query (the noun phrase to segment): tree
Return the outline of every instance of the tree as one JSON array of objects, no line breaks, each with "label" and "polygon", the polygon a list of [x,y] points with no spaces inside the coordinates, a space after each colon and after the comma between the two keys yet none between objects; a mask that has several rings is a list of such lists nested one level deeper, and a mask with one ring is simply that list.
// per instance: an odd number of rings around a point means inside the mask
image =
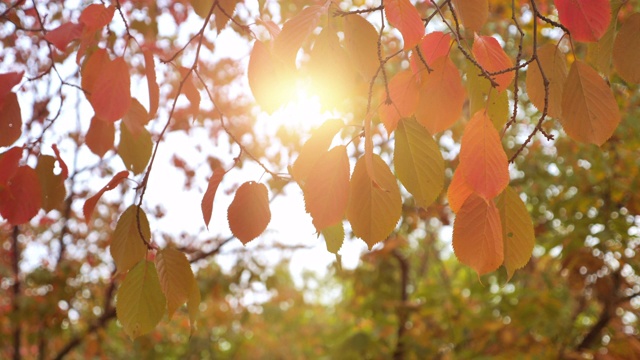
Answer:
[{"label": "tree", "polygon": [[[154,342],[166,341],[165,354],[188,355],[182,340],[154,330],[166,314],[169,319],[186,303],[189,332],[203,352],[222,327],[228,334],[218,350],[225,354],[274,354],[281,338],[297,344],[280,356],[309,357],[320,354],[368,357],[384,354],[396,358],[429,354],[473,356],[531,352],[545,357],[590,355],[617,357],[638,356],[637,195],[637,133],[640,32],[639,5],[630,1],[583,0],[529,1],[471,0],[420,1],[390,0],[375,5],[353,2],[261,2],[169,0],[163,3],[138,1],[86,4],[74,9],[63,3],[2,2],[3,50],[0,95],[0,194],[3,290],[11,292],[2,301],[4,355],[19,358],[54,353],[58,359],[81,347],[87,356],[128,353],[129,343],[99,344],[104,335],[122,332],[136,340],[139,351],[160,351]],[[191,264],[201,267],[231,243],[256,241],[271,223],[271,199],[289,191],[301,191],[313,225],[326,242],[327,250],[337,255],[345,239],[361,238],[371,251],[355,271],[335,271],[331,286],[344,292],[328,306],[304,298],[308,289],[296,289],[281,265],[265,276],[265,266],[249,255],[228,272],[205,267],[195,277]],[[200,205],[205,227],[212,219],[220,186],[234,195],[226,211],[231,237],[219,229],[186,229],[180,234],[155,226],[170,210],[145,196],[155,180],[162,187],[163,160],[182,172],[185,190],[208,179]],[[311,132],[285,126],[265,135],[259,117],[280,112],[303,89],[319,99],[328,120]],[[272,294],[262,313],[227,299],[250,291],[257,280]],[[251,330],[279,326],[275,336],[250,334],[266,348],[241,347]],[[224,35],[236,46],[249,48],[245,57],[228,57]],[[47,254],[41,264],[32,264],[24,253],[40,246]],[[320,335],[318,342],[296,343],[298,330]],[[339,321],[298,316],[297,310],[337,316]],[[249,166],[259,166],[262,176],[237,180]],[[453,261],[440,235],[452,229]],[[159,155],[164,147],[180,143],[171,157]],[[179,135],[195,146],[186,157]],[[195,328],[196,319],[206,325],[201,336]],[[196,140],[204,135],[215,147]],[[552,318],[567,326],[549,325]],[[511,280],[521,267],[525,273]]]}]

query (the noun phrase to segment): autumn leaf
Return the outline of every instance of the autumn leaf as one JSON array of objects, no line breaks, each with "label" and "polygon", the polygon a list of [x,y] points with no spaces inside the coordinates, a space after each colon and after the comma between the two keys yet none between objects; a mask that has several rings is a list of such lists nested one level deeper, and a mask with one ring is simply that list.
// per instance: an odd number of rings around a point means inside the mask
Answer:
[{"label": "autumn leaf", "polygon": [[462,79],[458,70],[450,59],[446,57],[439,57],[432,65],[433,69],[432,73],[422,72],[422,81],[419,90],[419,99],[415,114],[417,121],[425,127],[430,133],[434,135],[451,127],[461,116],[466,97],[466,93],[462,83]]},{"label": "autumn leaf", "polygon": [[634,13],[627,19],[620,29],[616,37],[613,48],[613,63],[616,70],[621,77],[627,82],[636,84],[640,83],[640,13]]},{"label": "autumn leaf", "polygon": [[137,138],[132,135],[126,126],[120,126],[120,141],[118,145],[118,154],[122,160],[126,168],[131,171],[136,175],[142,173],[145,169],[151,157],[153,144],[150,133],[143,127],[140,131],[140,133]]},{"label": "autumn leaf", "polygon": [[345,146],[337,146],[324,154],[320,157],[312,169],[308,177],[304,190],[305,209],[312,216],[313,224],[319,233],[325,228],[342,221],[346,210],[349,197],[349,183],[350,171],[349,160]]},{"label": "autumn leaf", "polygon": [[576,60],[571,67],[563,90],[561,123],[566,133],[574,140],[586,143],[592,143],[600,146],[610,138],[620,122],[621,115],[616,101],[610,88],[595,70],[580,60]]},{"label": "autumn leaf", "polygon": [[0,74],[0,106],[1,106],[6,97],[12,92],[13,87],[19,84],[24,74],[24,70],[20,72],[14,72],[4,73]]},{"label": "autumn leaf", "polygon": [[512,277],[516,269],[524,267],[528,262],[532,254],[535,243],[535,237],[533,223],[525,205],[514,189],[508,186],[502,194],[497,199],[496,204],[500,214],[504,244],[504,265],[507,271],[508,279]]},{"label": "autumn leaf", "polygon": [[81,85],[84,91],[90,94],[94,88],[97,80],[103,73],[103,72],[110,60],[108,53],[105,48],[99,48],[85,58],[81,71]]},{"label": "autumn leaf", "polygon": [[347,54],[340,44],[339,38],[335,30],[329,27],[325,27],[317,37],[310,54],[308,66],[311,81],[310,94],[318,96],[323,107],[329,109],[339,107],[353,94],[354,82],[349,80],[356,80],[354,73],[355,69],[351,67]]},{"label": "autumn leaf", "polygon": [[369,21],[358,15],[352,15],[344,18],[344,39],[345,47],[353,66],[363,77],[366,81],[370,81],[377,72],[379,65],[377,51],[378,33],[374,26]]},{"label": "autumn leaf", "polygon": [[235,13],[235,9],[240,0],[218,0],[216,8],[214,10],[214,20],[216,25],[216,29],[218,34],[225,28],[231,17],[233,17]]},{"label": "autumn leaf", "polygon": [[112,236],[110,248],[110,253],[114,261],[118,273],[125,273],[141,260],[144,260],[147,252],[147,244],[150,240],[151,236],[149,224],[145,212],[136,205],[130,205],[122,214],[119,218]]},{"label": "autumn leaf", "polygon": [[469,196],[462,206],[455,219],[453,231],[453,247],[455,254],[459,261],[472,268],[480,275],[496,270],[504,261],[504,249],[499,210],[491,200],[487,200],[474,193]]},{"label": "autumn leaf", "polygon": [[414,73],[427,69],[422,62],[423,59],[430,67],[439,58],[448,56],[451,46],[451,38],[450,34],[447,34],[440,31],[434,31],[425,35],[420,42],[419,47],[422,59],[418,56],[413,56],[412,58]]},{"label": "autumn leaf", "polygon": [[228,218],[229,226],[234,236],[240,240],[245,245],[263,233],[271,219],[271,214],[269,206],[268,190],[264,184],[249,181],[242,184],[237,190],[234,198],[228,209]]},{"label": "autumn leaf", "polygon": [[105,192],[113,189],[117,186],[128,177],[129,174],[128,171],[121,171],[114,175],[114,177],[110,180],[108,184],[103,187],[100,191],[91,197],[86,200],[83,206],[83,214],[86,223],[89,223],[96,205],[99,200],[104,193]]},{"label": "autumn leaf", "polygon": [[22,134],[22,118],[21,111],[17,96],[15,93],[11,92],[0,102],[0,146],[10,146],[19,139]]},{"label": "autumn leaf", "polygon": [[571,32],[572,39],[583,42],[594,42],[601,38],[605,33],[611,19],[611,8],[608,0],[555,0],[554,3],[558,12],[559,21]]},{"label": "autumn leaf", "polygon": [[95,80],[90,88],[85,90],[90,91],[89,100],[94,109],[96,116],[104,120],[114,122],[121,119],[127,112],[131,103],[130,84],[130,75],[128,66],[123,57],[118,57],[112,61],[108,59],[102,63],[102,68],[93,69],[99,73],[94,75]]},{"label": "autumn leaf", "polygon": [[264,110],[270,113],[276,110],[289,100],[293,92],[293,88],[289,73],[284,70],[282,65],[278,60],[274,59],[267,47],[261,41],[256,40],[250,55],[247,73],[248,80],[251,91],[258,105]]},{"label": "autumn leaf", "polygon": [[7,182],[14,176],[19,166],[19,163],[22,156],[23,148],[15,146],[0,154],[0,189],[2,186],[6,186]]},{"label": "autumn leaf", "polygon": [[397,176],[401,182],[413,196],[417,206],[426,208],[438,197],[444,186],[444,161],[438,145],[429,133],[413,119],[405,119],[400,122],[395,134],[395,141],[393,162]]},{"label": "autumn leaf", "polygon": [[448,188],[447,195],[449,206],[454,213],[460,212],[460,209],[469,196],[473,193],[473,189],[467,184],[462,170],[459,166],[455,171],[452,178],[451,182]]},{"label": "autumn leaf", "polygon": [[[567,68],[565,58],[555,44],[546,44],[537,49],[537,56],[545,76],[549,82],[548,104],[547,111],[548,115],[556,118],[560,118],[562,113],[562,95],[567,76]],[[526,78],[527,93],[532,103],[542,112],[545,104],[545,92],[544,83],[541,72],[535,60],[528,67]]]},{"label": "autumn leaf", "polygon": [[463,25],[467,30],[476,32],[479,31],[487,20],[489,15],[489,0],[453,0],[453,4]]},{"label": "autumn leaf", "polygon": [[[587,61],[605,77],[609,78],[611,74],[612,56],[614,45],[614,39],[616,35],[618,27],[618,15],[626,0],[611,0],[611,19],[605,33],[598,41],[589,43],[587,50]],[[629,21],[627,20],[625,24]]]},{"label": "autumn leaf", "polygon": [[165,298],[162,291],[156,268],[153,262],[142,259],[135,266],[126,276],[117,293],[116,312],[118,321],[122,324],[125,332],[132,340],[153,330],[162,318],[165,312]]},{"label": "autumn leaf", "polygon": [[464,175],[465,181],[473,191],[489,200],[500,194],[509,183],[509,177],[508,160],[501,143],[499,135],[485,111],[478,111],[472,118],[467,125],[461,140],[460,159],[459,167]]},{"label": "autumn leaf", "polygon": [[41,189],[37,173],[33,168],[26,166],[19,166],[5,184],[0,184],[0,215],[6,219],[11,225],[20,225],[29,222],[38,212],[41,207]]},{"label": "autumn leaf", "polygon": [[155,64],[152,51],[148,49],[144,49],[143,53],[145,64],[145,74],[147,81],[149,96],[149,117],[151,118],[155,117],[159,104],[159,86],[157,82],[156,74],[155,69]]},{"label": "autumn leaf", "polygon": [[396,74],[389,83],[389,95],[391,103],[386,103],[386,93],[382,93],[382,102],[379,108],[379,115],[388,133],[392,133],[395,129],[400,119],[412,116],[418,107],[419,95],[419,88],[412,71],[408,70],[404,70]]},{"label": "autumn leaf", "polygon": [[[513,67],[513,63],[510,57],[505,52],[495,38],[491,36],[480,36],[474,33],[474,42],[472,48],[472,52],[478,63],[487,71],[491,73],[502,71]],[[513,80],[514,76],[514,71],[509,71],[498,75],[494,75],[493,78],[498,85],[496,88],[499,91],[504,91]]]},{"label": "autumn leaf", "polygon": [[321,233],[325,241],[326,246],[328,251],[332,253],[337,254],[342,246],[344,241],[345,235],[344,227],[342,221],[322,229]]},{"label": "autumn leaf", "polygon": [[404,42],[404,50],[406,51],[412,49],[419,43],[425,32],[425,28],[419,13],[415,6],[408,0],[389,0],[384,3],[385,8],[384,9],[387,20],[390,25],[398,29],[402,35]]},{"label": "autumn leaf", "polygon": [[133,98],[129,109],[123,118],[123,123],[127,128],[134,139],[136,139],[145,131],[145,126],[149,120],[149,115],[144,107],[137,99]]},{"label": "autumn leaf", "polygon": [[55,162],[58,160],[54,157],[49,155],[40,155],[38,158],[38,162],[36,168],[35,168],[41,188],[41,207],[46,212],[60,208],[66,196],[66,189],[64,183],[65,178],[62,174],[54,175]]},{"label": "autumn leaf", "polygon": [[402,200],[396,179],[387,165],[378,155],[374,154],[372,160],[375,173],[380,186],[375,186],[367,171],[364,157],[360,157],[357,162],[351,179],[349,191],[349,200],[346,215],[351,225],[354,235],[364,240],[370,249],[377,243],[383,241],[394,230],[402,212]]},{"label": "autumn leaf", "polygon": [[335,136],[344,126],[344,122],[340,119],[328,119],[319,128],[313,131],[312,135],[305,143],[302,148],[298,157],[291,168],[291,174],[298,183],[304,185],[310,173],[318,160],[328,149]]},{"label": "autumn leaf", "polygon": [[191,291],[196,280],[192,271],[188,260],[183,252],[170,248],[165,248],[157,253],[155,259],[155,263],[162,291],[166,299],[168,316],[171,319],[176,310],[188,300]]},{"label": "autumn leaf", "polygon": [[51,43],[58,49],[63,52],[67,49],[69,43],[80,38],[84,29],[84,25],[72,22],[67,22],[52,30],[46,33],[44,38]]},{"label": "autumn leaf", "polygon": [[194,76],[192,72],[188,69],[184,67],[180,67],[179,70],[181,77],[182,84],[181,93],[186,96],[190,103],[190,108],[192,113],[195,114],[199,113],[201,99],[201,95],[194,82]]},{"label": "autumn leaf", "polygon": [[101,29],[111,22],[114,15],[115,10],[115,6],[111,5],[106,7],[100,4],[91,4],[83,10],[79,18],[80,23],[83,24],[86,32],[93,32],[97,31]]},{"label": "autumn leaf", "polygon": [[115,127],[113,123],[102,120],[94,116],[91,121],[87,134],[85,136],[85,143],[91,151],[93,153],[102,158],[107,151],[113,148],[115,137]]},{"label": "autumn leaf", "polygon": [[305,8],[292,18],[285,22],[279,35],[274,41],[273,48],[274,54],[288,67],[295,67],[295,59],[298,51],[307,37],[311,34],[318,24],[320,17],[327,9],[325,6],[313,5]]},{"label": "autumn leaf", "polygon": [[208,227],[212,214],[214,200],[217,189],[223,178],[225,174],[225,170],[220,167],[214,169],[213,174],[209,180],[207,188],[201,202],[201,209],[206,228]]}]

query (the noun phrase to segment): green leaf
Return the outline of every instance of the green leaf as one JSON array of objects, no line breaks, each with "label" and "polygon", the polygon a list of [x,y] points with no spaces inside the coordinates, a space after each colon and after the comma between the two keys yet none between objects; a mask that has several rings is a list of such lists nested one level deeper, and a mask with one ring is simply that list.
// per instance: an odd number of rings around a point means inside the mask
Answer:
[{"label": "green leaf", "polygon": [[[146,215],[143,210],[136,205],[130,205],[120,217],[117,223],[112,239],[110,248],[110,252],[115,262],[118,273],[124,273],[130,269],[141,260],[145,258],[147,251],[147,247],[144,242],[150,240],[150,227]],[[140,230],[144,236],[144,240],[140,238],[140,233],[138,227],[137,214],[139,208]]]},{"label": "green leaf", "polygon": [[411,119],[405,119],[399,122],[395,137],[394,165],[398,178],[407,189],[414,197],[417,205],[426,208],[438,197],[444,186],[444,161],[437,144],[428,131],[415,120]]},{"label": "green leaf", "polygon": [[327,248],[328,251],[337,255],[344,241],[345,235],[344,227],[342,222],[338,222],[338,223],[331,226],[325,227],[321,232],[322,236],[324,237]]},{"label": "green leaf", "polygon": [[508,279],[512,277],[516,269],[524,267],[531,257],[535,242],[535,237],[533,223],[525,205],[513,188],[509,186],[503,192],[497,199],[497,206],[499,210],[502,226],[504,245],[504,265],[507,271]]},{"label": "green leaf", "polygon": [[172,317],[176,310],[188,300],[195,278],[188,260],[183,252],[171,248],[167,248],[158,252],[155,259],[156,266],[160,280],[162,290],[167,300],[167,307],[169,319]]},{"label": "green leaf", "polygon": [[145,128],[139,129],[140,133],[137,137],[133,136],[132,134],[126,126],[120,126],[120,142],[118,146],[118,153],[128,170],[132,171],[135,175],[142,173],[145,169],[151,157],[153,143],[152,142],[150,133]]},{"label": "green leaf", "polygon": [[132,340],[153,330],[164,314],[165,310],[165,299],[162,291],[154,263],[143,259],[128,273],[117,294],[116,313],[118,319],[122,325],[125,332]]}]

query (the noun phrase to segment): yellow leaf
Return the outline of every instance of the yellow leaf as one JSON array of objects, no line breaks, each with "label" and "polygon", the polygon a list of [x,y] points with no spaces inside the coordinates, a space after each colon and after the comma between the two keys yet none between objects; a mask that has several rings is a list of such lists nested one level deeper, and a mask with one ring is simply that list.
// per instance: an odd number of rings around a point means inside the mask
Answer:
[{"label": "yellow leaf", "polygon": [[500,214],[504,244],[504,267],[507,269],[508,279],[512,277],[516,269],[524,267],[530,259],[535,243],[535,238],[533,224],[525,205],[516,192],[511,187],[507,187],[503,193],[497,198],[497,205]]},{"label": "yellow leaf", "polygon": [[143,127],[139,129],[140,133],[137,137],[133,136],[133,135],[126,126],[120,126],[120,142],[118,146],[118,154],[128,170],[132,171],[135,174],[141,174],[145,169],[150,159],[153,145],[150,133]]},{"label": "yellow leaf", "polygon": [[338,223],[324,228],[321,233],[325,240],[326,246],[328,251],[337,255],[344,241],[345,235],[344,227],[342,222],[338,222]]},{"label": "yellow leaf", "polygon": [[[549,43],[537,49],[537,55],[545,76],[549,82],[549,87],[547,113],[550,117],[560,118],[562,113],[562,102],[563,90],[567,76],[567,68],[565,58],[556,45]],[[542,74],[535,60],[528,67],[526,78],[526,87],[528,96],[532,103],[537,107],[540,112],[544,111],[545,96],[545,92]]]},{"label": "yellow leaf", "polygon": [[315,130],[310,138],[306,141],[301,150],[299,155],[291,169],[291,174],[297,182],[303,186],[308,176],[318,159],[326,152],[335,136],[344,125],[343,121],[339,119],[331,119],[324,122],[319,128]]},{"label": "yellow leaf", "polygon": [[377,49],[378,33],[374,27],[370,22],[358,15],[352,15],[344,18],[344,35],[345,47],[352,63],[367,82],[371,80],[378,70],[379,65],[377,53]]},{"label": "yellow leaf", "polygon": [[489,7],[488,0],[453,0],[453,4],[464,27],[471,31],[479,31],[487,20],[489,15]]},{"label": "yellow leaf", "polygon": [[[150,227],[146,215],[143,210],[136,205],[130,205],[120,217],[117,223],[112,239],[110,249],[111,256],[114,260],[118,273],[124,273],[131,268],[146,256],[147,248],[144,241],[149,241],[150,237]],[[144,237],[144,240],[140,237],[140,233],[138,228],[137,215],[139,209],[140,229]]]},{"label": "yellow leaf", "polygon": [[634,13],[625,21],[617,35],[613,48],[613,62],[616,70],[621,77],[627,82],[636,84],[640,83],[640,13]]},{"label": "yellow leaf", "polygon": [[167,248],[158,252],[155,259],[155,263],[159,277],[162,290],[167,300],[167,307],[169,320],[177,309],[187,301],[195,278],[190,266],[189,262],[183,252],[171,248]]}]

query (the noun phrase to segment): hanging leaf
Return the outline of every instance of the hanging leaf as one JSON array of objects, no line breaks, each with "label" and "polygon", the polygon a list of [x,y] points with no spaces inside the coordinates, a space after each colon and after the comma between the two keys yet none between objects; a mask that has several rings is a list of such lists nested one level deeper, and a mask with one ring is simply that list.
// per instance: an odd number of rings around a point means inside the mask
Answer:
[{"label": "hanging leaf", "polygon": [[117,186],[128,177],[129,174],[128,171],[121,171],[115,175],[109,182],[108,184],[103,187],[100,191],[91,197],[86,200],[83,206],[83,215],[87,224],[90,220],[96,205],[99,200],[104,193],[105,192],[113,189]]},{"label": "hanging leaf", "polygon": [[0,102],[0,147],[10,146],[19,139],[22,133],[22,120],[20,107],[16,93],[11,92],[5,96],[3,101]]},{"label": "hanging leaf", "polygon": [[489,15],[489,0],[453,0],[453,5],[457,12],[462,24],[467,30],[475,32],[479,31],[483,26],[487,20]]},{"label": "hanging leaf", "polygon": [[353,74],[355,70],[350,65],[346,51],[341,47],[338,36],[334,28],[329,27],[325,27],[318,36],[311,51],[308,65],[309,73],[311,77],[311,94],[318,96],[323,107],[330,109],[341,106],[344,102],[353,92],[353,86],[355,81],[349,81],[355,79]]},{"label": "hanging leaf", "polygon": [[147,81],[149,97],[149,117],[150,119],[155,117],[159,104],[159,87],[157,82],[155,68],[155,64],[152,51],[148,49],[144,49],[143,53],[145,64],[145,74]]},{"label": "hanging leaf", "polygon": [[344,241],[345,235],[344,227],[342,221],[341,221],[333,225],[326,227],[321,231],[322,235],[325,240],[326,246],[328,251],[337,255]]},{"label": "hanging leaf", "polygon": [[155,264],[159,278],[160,285],[163,293],[166,299],[166,303],[169,319],[171,319],[176,310],[188,300],[191,291],[195,282],[195,278],[188,260],[183,252],[170,248],[165,248],[157,253],[155,260]]},{"label": "hanging leaf", "polygon": [[230,20],[230,17],[233,17],[235,13],[235,9],[240,0],[217,0],[217,6],[214,10],[214,18],[218,34],[224,29]]},{"label": "hanging leaf", "polygon": [[507,187],[503,193],[497,199],[497,207],[499,210],[502,226],[502,231],[504,243],[504,265],[507,271],[508,279],[512,277],[516,269],[524,267],[530,259],[535,243],[535,238],[533,224],[525,205],[513,188]]},{"label": "hanging leaf", "polygon": [[102,120],[94,116],[91,120],[90,126],[85,137],[85,143],[91,151],[93,153],[102,158],[106,152],[113,148],[115,137],[115,127],[113,123]]},{"label": "hanging leaf", "polygon": [[335,136],[344,126],[344,122],[340,119],[329,119],[323,123],[320,127],[313,132],[311,137],[306,141],[301,150],[299,155],[291,169],[291,174],[298,184],[305,184],[308,176],[318,160],[328,149]]},{"label": "hanging leaf", "polygon": [[397,177],[413,196],[417,205],[424,208],[428,207],[441,193],[444,186],[444,160],[437,144],[425,128],[412,119],[405,119],[400,122],[395,134],[394,156],[393,161]]},{"label": "hanging leaf", "polygon": [[561,123],[566,133],[574,140],[586,143],[592,143],[600,146],[609,139],[619,124],[621,116],[617,103],[610,88],[595,70],[580,60],[576,60],[571,67],[563,90]]},{"label": "hanging leaf", "polygon": [[467,125],[461,140],[460,161],[459,169],[463,171],[465,181],[472,190],[488,200],[492,199],[503,191],[509,182],[508,160],[501,143],[499,135],[485,111],[478,111]]},{"label": "hanging leaf", "polygon": [[376,29],[369,21],[358,15],[352,15],[344,18],[344,41],[346,49],[353,66],[362,76],[367,82],[371,80],[378,70],[379,65],[377,52],[378,46],[377,44],[379,35]]},{"label": "hanging leaf", "polygon": [[416,7],[408,0],[389,0],[384,2],[384,9],[387,20],[390,25],[398,29],[402,35],[404,42],[404,50],[406,51],[412,49],[419,43],[425,32],[425,26]]},{"label": "hanging leaf", "polygon": [[281,64],[274,59],[265,45],[260,41],[256,39],[250,56],[247,74],[250,88],[255,99],[259,106],[264,110],[270,113],[276,110],[291,98],[294,89],[290,78],[290,74],[284,71]]},{"label": "hanging leaf", "polygon": [[66,189],[64,183],[64,176],[61,174],[55,175],[54,172],[56,158],[49,155],[40,155],[35,169],[37,174],[41,189],[41,207],[46,212],[60,208],[66,196]]},{"label": "hanging leaf", "polygon": [[209,180],[207,189],[202,199],[201,204],[201,208],[205,225],[208,230],[208,227],[212,214],[214,200],[217,189],[223,178],[225,174],[225,170],[220,167],[214,169],[213,174]]},{"label": "hanging leaf", "polygon": [[133,98],[131,104],[128,111],[123,118],[123,122],[127,128],[134,139],[137,139],[145,130],[144,126],[148,123],[149,117],[148,113],[144,107],[137,99]]},{"label": "hanging leaf", "polygon": [[634,13],[625,21],[617,35],[613,48],[613,62],[616,70],[621,77],[627,82],[636,84],[640,83],[640,13]]},{"label": "hanging leaf", "polygon": [[460,209],[469,196],[473,193],[473,189],[467,184],[462,170],[459,166],[454,173],[450,184],[448,188],[447,195],[448,200],[451,210],[455,213],[459,212]]},{"label": "hanging leaf", "polygon": [[249,181],[242,184],[237,190],[234,198],[228,209],[228,218],[229,226],[234,236],[240,240],[245,245],[263,233],[271,219],[271,214],[269,206],[268,190],[264,184]]},{"label": "hanging leaf", "polygon": [[104,120],[114,122],[121,119],[127,112],[131,103],[130,84],[130,75],[127,63],[121,56],[112,61],[107,60],[103,63],[103,67],[94,71],[99,71],[90,89],[84,89],[90,91],[89,100],[94,109],[96,116]]},{"label": "hanging leaf", "polygon": [[606,31],[611,19],[611,8],[608,0],[555,0],[554,3],[558,12],[558,16],[561,23],[567,27],[571,33],[572,39],[583,42],[592,42],[596,41],[602,37]]},{"label": "hanging leaf", "polygon": [[114,261],[118,273],[125,273],[140,261],[145,259],[147,251],[147,244],[150,240],[150,227],[145,212],[136,205],[132,205],[123,212],[118,221],[112,237],[110,248],[110,253]]},{"label": "hanging leaf", "polygon": [[421,124],[428,130],[430,134],[436,134],[449,128],[461,117],[463,108],[465,102],[466,94],[459,71],[448,57],[439,57],[432,65],[433,71],[430,73],[422,72],[422,81],[419,92],[419,99],[417,108],[415,114],[417,121]]},{"label": "hanging leaf", "polygon": [[110,23],[114,15],[115,10],[115,6],[112,5],[107,7],[103,5],[99,4],[91,4],[83,10],[79,18],[80,23],[83,24],[86,32],[94,32],[100,30]]},{"label": "hanging leaf", "polygon": [[192,284],[187,302],[187,307],[189,316],[190,328],[190,336],[192,336],[196,329],[196,323],[199,313],[200,313],[199,306],[201,302],[201,295],[199,287],[197,281],[193,281]]},{"label": "hanging leaf", "polygon": [[38,212],[41,207],[41,189],[36,171],[32,168],[27,166],[19,166],[5,184],[0,184],[0,215],[6,219],[11,225],[20,225],[29,222]]},{"label": "hanging leaf", "polygon": [[315,164],[308,177],[304,190],[305,209],[312,216],[313,224],[319,233],[326,227],[334,225],[343,219],[349,197],[349,181],[350,171],[349,160],[345,146],[337,146],[322,155]]},{"label": "hanging leaf", "polygon": [[453,232],[453,247],[455,254],[459,261],[472,268],[480,275],[496,270],[504,261],[504,251],[501,225],[499,212],[493,201],[484,199],[476,194],[471,194],[464,203],[455,218]]},{"label": "hanging leaf", "polygon": [[92,92],[98,78],[103,75],[105,69],[110,60],[109,56],[106,50],[107,49],[99,48],[97,50],[85,58],[81,71],[81,85],[84,91],[90,93],[86,95],[90,98],[90,94]]},{"label": "hanging leaf", "polygon": [[144,128],[142,128],[141,132],[137,138],[132,135],[126,126],[120,126],[120,141],[118,147],[118,154],[122,160],[126,168],[131,171],[136,175],[142,173],[145,169],[151,157],[153,144],[150,133]]},{"label": "hanging leaf", "polygon": [[[448,56],[451,46],[451,36],[440,31],[435,31],[425,35],[420,42],[419,46],[422,58],[430,66],[439,58]],[[411,61],[412,68],[415,74],[426,69],[422,61],[418,55],[413,54]]]},{"label": "hanging leaf", "polygon": [[118,321],[122,324],[125,332],[132,340],[153,330],[162,318],[165,312],[165,299],[161,287],[155,266],[153,262],[142,259],[135,266],[126,276],[117,293],[116,312]]},{"label": "hanging leaf", "polygon": [[202,18],[205,19],[208,15],[211,10],[211,9],[214,4],[214,0],[191,0],[190,2],[193,8],[195,13]]},{"label": "hanging leaf", "polygon": [[295,67],[296,56],[304,41],[313,31],[317,27],[320,17],[327,9],[325,6],[313,5],[305,8],[292,18],[285,22],[279,35],[274,41],[273,47],[274,53],[286,66],[293,68]]},{"label": "hanging leaf", "polygon": [[418,106],[419,94],[419,88],[412,71],[408,70],[403,70],[395,75],[389,83],[389,96],[391,100],[390,104],[386,104],[386,94],[382,94],[382,103],[379,109],[379,115],[386,129],[389,134],[395,130],[400,119],[412,116]]},{"label": "hanging leaf", "polygon": [[18,84],[19,84],[24,74],[24,70],[20,72],[16,72],[4,73],[0,74],[0,107],[7,96],[12,92],[12,88]]},{"label": "hanging leaf", "polygon": [[[495,38],[491,36],[480,36],[474,33],[474,42],[472,48],[472,52],[477,61],[484,69],[490,73],[502,71],[513,67],[513,63],[510,57],[505,52]],[[510,71],[505,73],[493,76],[494,80],[499,85],[495,88],[499,91],[504,91],[514,79],[514,71]]]},{"label": "hanging leaf", "polygon": [[44,38],[58,49],[63,52],[65,52],[70,42],[71,42],[80,38],[84,29],[84,25],[72,22],[66,22],[61,25],[55,29],[49,31],[45,34]]},{"label": "hanging leaf", "polygon": [[[551,117],[560,118],[562,113],[562,95],[567,76],[567,68],[565,58],[556,45],[549,43],[537,49],[537,56],[546,77],[549,82],[549,88],[547,112]],[[539,68],[536,62],[532,62],[528,67],[526,78],[527,93],[532,103],[542,112],[544,108],[545,98],[545,92],[543,79]]]},{"label": "hanging leaf", "polygon": [[4,186],[6,186],[8,181],[14,176],[19,166],[19,162],[22,156],[23,148],[15,146],[11,148],[3,153],[0,154],[0,189]]},{"label": "hanging leaf", "polygon": [[602,37],[596,42],[588,43],[587,60],[590,64],[607,78],[611,76],[611,72],[612,56],[614,44],[614,38],[616,34],[618,26],[618,14],[623,5],[626,3],[626,0],[611,0],[611,19],[606,31]]},{"label": "hanging leaf", "polygon": [[509,106],[509,101],[508,92],[492,92],[487,100],[487,114],[492,122],[497,131],[501,131],[509,119],[511,115],[511,110]]},{"label": "hanging leaf", "polygon": [[350,184],[349,193],[349,200],[346,215],[351,225],[354,235],[364,240],[370,249],[377,243],[386,239],[390,233],[394,230],[402,212],[402,201],[396,179],[385,162],[379,156],[374,154],[372,160],[375,173],[380,186],[375,186],[367,171],[364,157],[360,157],[356,163]]}]

